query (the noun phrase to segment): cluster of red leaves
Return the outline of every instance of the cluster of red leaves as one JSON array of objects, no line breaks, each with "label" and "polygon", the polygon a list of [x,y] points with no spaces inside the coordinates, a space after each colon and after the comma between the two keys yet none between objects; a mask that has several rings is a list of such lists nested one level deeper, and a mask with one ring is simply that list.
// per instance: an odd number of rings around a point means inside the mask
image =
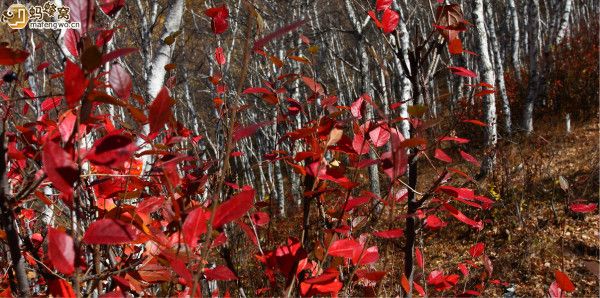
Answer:
[{"label": "cluster of red leaves", "polygon": [[400,18],[399,14],[394,10],[390,8],[393,0],[377,0],[376,5],[376,11],[378,12],[383,11],[381,15],[381,21],[377,17],[376,12],[372,11],[372,10],[368,12],[368,14],[374,22],[376,26],[382,30],[385,34],[389,34],[393,32],[399,24]]},{"label": "cluster of red leaves", "polygon": [[[231,281],[239,278],[235,270],[224,265],[204,266],[228,240],[223,226],[238,227],[258,249],[260,229],[269,224],[270,216],[263,209],[266,203],[256,202],[256,191],[250,186],[240,186],[230,181],[224,181],[224,201],[216,196],[202,202],[188,199],[204,193],[218,162],[199,159],[182,153],[177,147],[180,143],[193,143],[201,139],[175,120],[172,109],[176,102],[171,96],[168,83],[148,105],[140,95],[134,93],[130,73],[118,64],[113,64],[108,74],[97,71],[101,65],[137,51],[126,48],[103,54],[100,50],[112,37],[113,30],[98,30],[95,44],[83,46],[82,37],[92,38],[85,25],[81,30],[68,30],[65,40],[66,48],[78,61],[67,60],[64,67],[64,98],[48,98],[42,102],[43,115],[37,122],[17,127],[19,135],[10,139],[9,152],[15,163],[10,176],[16,181],[26,180],[21,175],[27,162],[41,160],[42,172],[37,177],[59,192],[58,198],[70,208],[74,208],[82,192],[88,192],[92,215],[82,236],[62,227],[47,227],[47,232],[36,232],[33,237],[42,253],[41,262],[64,278],[47,279],[48,294],[55,296],[74,296],[74,291],[67,280],[77,269],[88,270],[91,263],[83,258],[94,245],[121,246],[122,255],[116,257],[118,265],[111,269],[132,268],[109,275],[116,285],[115,293],[131,292],[142,294],[155,284],[170,282],[180,285],[178,295],[199,294],[198,278],[214,281]],[[302,142],[306,151],[298,152],[276,151],[264,157],[269,162],[282,161],[315,186],[305,190],[305,196],[318,199],[326,208],[327,224],[333,227],[324,231],[311,250],[291,235],[286,243],[255,254],[256,259],[261,265],[270,285],[256,291],[256,295],[273,294],[276,288],[296,289],[301,296],[336,295],[344,288],[342,273],[352,275],[349,280],[373,288],[385,277],[386,272],[373,270],[380,258],[377,243],[396,240],[405,236],[402,227],[392,225],[383,231],[368,231],[359,235],[355,231],[366,222],[374,204],[381,203],[392,210],[404,210],[408,193],[401,180],[406,172],[409,159],[431,155],[446,165],[453,164],[449,148],[441,149],[441,143],[452,143],[463,160],[478,167],[478,160],[463,150],[469,140],[455,136],[443,136],[431,142],[423,137],[428,126],[422,117],[425,107],[413,107],[409,119],[392,119],[385,115],[369,95],[362,95],[349,106],[338,105],[336,96],[331,94],[314,78],[296,74],[280,76],[244,90],[240,96],[257,96],[270,105],[285,103],[288,111],[273,122],[288,122],[304,113],[306,105],[313,104],[326,111],[303,127],[289,130],[279,142]],[[469,175],[455,168],[449,168],[449,174],[442,174],[442,183],[431,191],[432,199],[414,214],[402,214],[400,218],[415,217],[429,233],[437,233],[448,224],[443,220],[454,218],[479,232],[485,226],[476,211],[489,209],[493,201],[469,189],[450,185],[451,178],[470,180]],[[453,5],[438,7],[438,30],[450,39],[450,51],[456,55],[463,51],[456,39],[455,31],[464,31],[462,16]],[[381,198],[365,190],[357,195],[351,191],[365,185],[352,173],[375,165],[385,174],[391,191],[388,197]],[[482,291],[494,270],[481,242],[470,250],[471,257],[456,266],[465,278],[482,263],[486,273],[476,289],[463,293],[468,295]],[[425,273],[423,252],[416,248],[416,262],[429,285],[439,292],[453,290],[461,277],[456,273],[445,274],[441,268]],[[113,105],[127,110],[137,127],[149,126],[148,134],[144,135],[130,128],[117,129],[109,115],[97,114],[99,105]],[[376,12],[383,12],[381,21],[372,10],[368,13],[385,35],[393,32],[399,24],[399,14],[391,8],[391,0],[377,0]],[[285,62],[263,50],[268,42],[301,26],[305,21],[296,21],[263,37],[254,44],[254,52],[279,68]],[[227,31],[229,13],[226,5],[205,10],[214,33],[221,34]],[[236,122],[232,135],[233,146],[273,121],[267,121],[244,126]],[[0,65],[21,64],[29,54],[18,50],[0,47]],[[220,98],[228,88],[220,73],[210,78],[217,95],[213,101],[221,116],[227,116]],[[287,97],[285,84],[301,79],[309,93],[306,102]],[[125,1],[100,1],[100,9],[111,17],[123,7]],[[409,120],[415,134],[408,139],[394,126],[402,120]],[[90,24],[94,20],[86,6],[77,10],[75,20]],[[92,132],[101,135],[88,150],[77,145]],[[139,157],[150,156],[154,159],[151,173],[142,172]],[[403,276],[401,286],[408,292],[412,288],[423,296],[424,288],[415,281],[411,287]],[[225,64],[225,49],[215,48],[214,59],[217,65]],[[90,163],[89,173],[99,176],[91,180],[82,179],[82,163]],[[363,112],[366,107],[380,112],[380,120],[368,119]],[[47,205],[58,204],[39,190],[33,194]],[[470,70],[454,67],[452,71],[460,75],[475,76]],[[286,61],[306,62],[297,56],[287,55]],[[556,278],[562,290],[569,291],[563,278]],[[277,283],[278,274],[286,280],[283,287]],[[26,252],[32,266],[37,264],[30,252]],[[108,83],[115,96],[104,92]],[[475,125],[486,125],[476,120],[464,120]],[[456,208],[460,204],[468,206],[468,212]],[[41,158],[35,154],[36,148],[42,148]],[[367,154],[372,150],[378,153],[375,158]],[[60,111],[58,118],[51,116]]]}]

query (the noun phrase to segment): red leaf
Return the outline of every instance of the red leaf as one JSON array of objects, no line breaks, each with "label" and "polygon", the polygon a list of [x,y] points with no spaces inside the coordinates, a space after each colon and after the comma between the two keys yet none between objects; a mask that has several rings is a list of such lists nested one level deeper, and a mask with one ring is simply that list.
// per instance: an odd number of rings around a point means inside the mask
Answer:
[{"label": "red leaf", "polygon": [[168,88],[163,87],[158,94],[155,99],[152,103],[149,109],[149,115],[150,133],[154,133],[157,132],[164,127],[164,125],[172,118],[172,114],[171,107],[175,104],[174,100],[170,98]]},{"label": "red leaf", "polygon": [[214,34],[221,34],[225,32],[228,28],[228,23],[227,19],[229,15],[228,9],[226,5],[221,5],[223,6],[206,9],[204,13],[211,18],[211,28]]},{"label": "red leaf", "polygon": [[404,232],[402,229],[392,229],[390,230],[375,232],[374,231],[373,235],[380,238],[390,239],[399,238],[403,236]]},{"label": "red leaf", "polygon": [[65,34],[64,37],[64,43],[66,48],[69,52],[71,54],[75,57],[79,56],[78,48],[78,44],[80,39],[80,35],[78,31],[74,29],[67,29]]},{"label": "red leaf", "polygon": [[76,297],[74,291],[71,286],[66,280],[62,279],[50,279],[48,282],[48,294],[53,296],[54,297],[60,297],[64,298],[69,297]]},{"label": "red leaf", "polygon": [[269,89],[261,87],[249,87],[242,92],[242,94],[269,94],[274,93],[269,90]]},{"label": "red leaf", "polygon": [[462,42],[458,37],[451,40],[448,45],[450,54],[462,54],[463,51]]},{"label": "red leaf", "polygon": [[431,230],[435,230],[440,229],[446,226],[448,224],[447,223],[442,221],[440,218],[435,215],[431,214],[432,215],[428,215],[425,221],[425,227]]},{"label": "red leaf", "polygon": [[254,200],[255,190],[250,188],[243,191],[235,195],[228,200],[222,203],[218,206],[214,216],[213,227],[216,228],[233,221],[241,217],[248,211],[252,208]]},{"label": "red leaf", "polygon": [[455,274],[448,275],[444,275],[443,271],[439,270],[435,270],[430,273],[427,279],[427,283],[434,286],[437,291],[444,291],[452,288],[458,282],[459,276]]},{"label": "red leaf", "polygon": [[233,137],[233,141],[236,142],[242,139],[253,135],[260,128],[267,125],[271,124],[270,120],[269,121],[261,122],[250,125],[246,127],[239,127],[235,129]]},{"label": "red leaf", "polygon": [[452,216],[453,216],[460,221],[478,230],[482,230],[484,226],[483,222],[481,221],[475,221],[469,218],[457,209],[451,205],[447,203],[442,204],[444,205],[445,209],[449,211]]},{"label": "red leaf", "polygon": [[413,285],[414,289],[418,292],[420,296],[425,297],[426,295],[426,294],[422,286],[417,283],[418,282],[413,281]]},{"label": "red leaf", "polygon": [[374,11],[370,10],[369,12],[368,10],[368,14],[375,23],[375,24],[378,28],[382,28],[382,25],[380,21],[378,20]]},{"label": "red leaf", "polygon": [[28,58],[29,54],[28,52],[16,49],[13,49],[5,47],[0,47],[0,65],[11,65],[18,64],[22,63]]},{"label": "red leaf", "polygon": [[240,227],[252,242],[254,244],[258,246],[258,239],[252,228],[243,222],[241,221],[237,221],[238,226]]},{"label": "red leaf", "polygon": [[469,123],[480,126],[486,127],[487,125],[487,124],[479,120],[471,119],[467,119],[469,120],[462,120],[462,122]]},{"label": "red leaf", "polygon": [[70,108],[80,101],[87,87],[88,82],[83,71],[79,67],[78,65],[74,63],[67,59],[64,72],[64,83],[65,97]]},{"label": "red leaf", "polygon": [[356,135],[355,133],[352,143],[352,147],[355,151],[356,153],[360,155],[365,154],[369,152],[369,144],[367,140],[366,141],[363,134],[357,133]]},{"label": "red leaf", "polygon": [[394,31],[398,25],[399,21],[399,14],[393,10],[388,8],[383,12],[382,21],[381,19],[382,29],[385,34],[388,34]]},{"label": "red leaf", "polygon": [[[70,8],[70,22],[80,22],[81,24],[79,29],[77,29],[80,34],[83,35],[87,32],[87,30],[93,23],[94,14],[95,9],[95,5],[93,2],[86,0],[63,0],[63,5]],[[91,2],[91,6],[89,5]]]},{"label": "red leaf", "polygon": [[61,146],[54,142],[48,141],[44,146],[42,156],[43,169],[52,183],[54,187],[68,196],[73,195],[73,184],[79,179],[79,169],[76,163],[72,159],[71,155],[64,150]]},{"label": "red leaf", "polygon": [[408,159],[407,153],[405,147],[403,146],[404,138],[402,134],[396,128],[392,128],[390,133],[391,135],[391,151],[386,152],[381,155],[382,167],[384,172],[391,180],[395,180],[397,177],[402,175],[406,172]]},{"label": "red leaf", "polygon": [[555,270],[555,278],[558,285],[563,291],[570,292],[574,291],[576,289],[574,285],[566,274],[558,270]]},{"label": "red leaf", "polygon": [[117,49],[102,56],[101,63],[104,64],[104,63],[109,62],[117,58],[133,53],[138,51],[138,49],[136,48],[120,48],[122,49]]},{"label": "red leaf", "polygon": [[371,198],[366,196],[362,196],[364,197],[353,198],[349,199],[345,206],[344,210],[347,211],[349,211],[357,207],[358,206],[363,205],[371,201]]},{"label": "red leaf", "polygon": [[115,31],[115,29],[111,29],[107,30],[103,30],[101,31],[100,32],[96,38],[96,42],[95,43],[97,48],[102,48],[110,41],[111,41],[114,35]]},{"label": "red leaf", "polygon": [[424,268],[424,265],[423,256],[419,248],[417,247],[415,247],[415,256],[417,264],[420,268]]},{"label": "red leaf", "polygon": [[264,212],[256,212],[251,216],[253,223],[257,226],[263,227],[265,226],[269,223],[270,219],[270,217],[268,213]]},{"label": "red leaf", "polygon": [[465,264],[464,263],[460,263],[459,262],[458,267],[462,274],[466,277],[469,275],[469,270]]},{"label": "red leaf", "polygon": [[352,258],[352,262],[356,265],[365,265],[375,263],[379,259],[379,255],[377,246],[373,246],[364,250],[363,251],[362,246],[362,244],[360,249],[355,250]]},{"label": "red leaf", "polygon": [[453,74],[466,77],[470,77],[474,78],[477,77],[477,74],[476,74],[470,70],[467,69],[462,67],[452,66],[447,67],[450,69]]},{"label": "red leaf", "polygon": [[48,98],[41,103],[41,107],[43,112],[46,112],[53,109],[57,109],[59,107],[62,100],[62,98],[60,97],[50,97],[52,98]]},{"label": "red leaf", "polygon": [[328,250],[327,254],[338,257],[352,258],[356,250],[362,250],[362,245],[355,240],[351,239],[342,239],[336,241],[331,244]]},{"label": "red leaf", "polygon": [[360,269],[356,271],[356,275],[359,279],[368,281],[377,282],[383,279],[383,278],[386,274],[386,272],[384,271],[370,271],[362,269]]},{"label": "red leaf", "polygon": [[69,110],[60,116],[59,124],[58,125],[58,129],[61,136],[61,140],[66,143],[67,143],[74,131],[75,126],[77,121],[77,117],[73,112],[73,110]]},{"label": "red leaf", "polygon": [[472,258],[476,258],[482,255],[484,251],[485,247],[485,244],[480,242],[474,245],[470,248],[469,252],[472,257]]},{"label": "red leaf", "polygon": [[132,82],[131,78],[129,74],[123,67],[118,64],[113,64],[109,73],[109,82],[115,93],[119,97],[125,99],[129,99],[132,89]]},{"label": "red leaf", "polygon": [[191,272],[189,270],[184,262],[178,258],[168,253],[164,252],[160,254],[167,259],[169,265],[173,270],[178,275],[183,278],[186,282],[191,283],[189,284],[193,283],[193,276]]},{"label": "red leaf", "polygon": [[484,89],[486,90],[482,90],[474,94],[475,97],[482,97],[486,95],[493,94],[495,93],[495,90],[491,89],[492,90]]},{"label": "red leaf", "polygon": [[113,168],[122,166],[126,162],[130,160],[137,147],[130,136],[121,134],[120,131],[115,131],[96,141],[86,158],[87,159],[94,164],[101,165]]},{"label": "red leaf", "polygon": [[212,269],[205,268],[204,270],[204,274],[207,280],[215,280],[226,281],[237,280],[238,278],[228,267],[221,265],[219,265]]},{"label": "red leaf", "polygon": [[478,167],[480,166],[480,164],[478,160],[469,154],[461,150],[459,150],[459,152],[462,158],[466,161]]},{"label": "red leaf", "polygon": [[466,188],[459,188],[451,186],[441,186],[435,191],[440,191],[454,197],[458,197],[466,199],[475,199],[475,194],[473,190]]},{"label": "red leaf", "polygon": [[354,117],[358,119],[362,119],[362,109],[365,98],[364,94],[363,96],[360,97],[355,101],[351,104],[351,112]]},{"label": "red leaf", "polygon": [[376,10],[379,11],[385,10],[389,8],[391,6],[392,2],[392,0],[377,0],[376,3]]},{"label": "red leaf", "polygon": [[200,236],[204,234],[207,230],[207,223],[210,217],[210,212],[204,210],[203,208],[199,207],[190,212],[186,218],[182,228],[183,235],[185,243],[191,248],[194,249],[197,245],[198,240]]},{"label": "red leaf", "polygon": [[322,275],[312,278],[305,280],[300,283],[300,292],[301,296],[305,297],[318,296],[330,295],[333,297],[337,297],[338,292],[342,289],[343,285],[340,281],[338,281],[339,272],[333,268],[328,268]]},{"label": "red leaf", "polygon": [[406,293],[410,293],[410,283],[407,278],[405,274],[403,273],[401,277],[401,286],[404,290]]},{"label": "red leaf", "polygon": [[[118,287],[117,289],[110,292],[108,292],[99,296],[99,298],[125,298],[127,297]],[[115,279],[115,276],[113,276],[113,279]]]},{"label": "red leaf", "polygon": [[581,213],[587,213],[594,212],[597,208],[597,204],[592,203],[588,204],[584,204],[575,203],[571,204],[570,204],[569,208],[574,212]]},{"label": "red leaf", "polygon": [[369,135],[372,142],[375,147],[381,147],[385,145],[389,140],[390,138],[390,134],[387,128],[380,125],[374,129],[369,132]]},{"label": "red leaf", "polygon": [[449,163],[453,162],[452,161],[452,158],[449,156],[442,150],[436,147],[434,157],[439,160]]},{"label": "red leaf", "polygon": [[223,48],[219,47],[218,46],[215,50],[215,58],[216,62],[220,65],[224,65],[226,63],[226,59],[224,53]]},{"label": "red leaf", "polygon": [[36,67],[37,71],[41,71],[50,66],[50,62],[46,61],[45,61],[41,63]]},{"label": "red leaf", "polygon": [[107,15],[111,17],[114,17],[119,10],[124,7],[125,3],[125,0],[99,0],[99,5],[102,11]]},{"label": "red leaf", "polygon": [[49,227],[48,230],[48,258],[56,270],[65,275],[71,275],[74,271],[74,265],[75,255],[73,243],[73,239],[69,235],[62,231]]},{"label": "red leaf", "polygon": [[322,85],[311,78],[309,77],[303,76],[302,79],[306,86],[310,88],[313,92],[319,95],[324,95],[324,89]]},{"label": "red leaf", "polygon": [[564,296],[561,289],[556,281],[554,281],[550,286],[548,293],[551,298],[563,298]]},{"label": "red leaf", "polygon": [[82,241],[88,244],[104,244],[108,245],[125,244],[129,243],[136,239],[139,232],[134,226],[117,219],[98,219],[89,226],[84,235]]},{"label": "red leaf", "polygon": [[427,283],[433,285],[434,285],[445,282],[444,281],[444,275],[443,271],[439,270],[435,270],[429,273],[427,280]]},{"label": "red leaf", "polygon": [[276,30],[273,32],[255,41],[254,44],[253,48],[254,50],[258,50],[262,49],[264,45],[265,45],[272,40],[287,33],[296,29],[303,25],[306,21],[304,20],[300,20],[291,23],[281,28]]}]

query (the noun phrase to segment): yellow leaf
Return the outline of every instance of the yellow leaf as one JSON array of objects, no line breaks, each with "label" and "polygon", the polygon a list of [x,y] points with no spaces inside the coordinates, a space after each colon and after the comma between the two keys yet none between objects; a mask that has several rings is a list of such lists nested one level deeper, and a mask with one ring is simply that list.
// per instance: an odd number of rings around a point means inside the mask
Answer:
[{"label": "yellow leaf", "polygon": [[311,64],[310,60],[306,59],[308,58],[297,56],[292,55],[288,56],[290,59],[303,63],[307,64]]}]

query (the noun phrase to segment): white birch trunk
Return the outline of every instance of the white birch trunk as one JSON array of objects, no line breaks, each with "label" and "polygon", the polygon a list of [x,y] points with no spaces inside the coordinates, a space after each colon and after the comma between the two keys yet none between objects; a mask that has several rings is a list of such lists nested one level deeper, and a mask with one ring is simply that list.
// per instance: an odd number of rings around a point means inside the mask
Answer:
[{"label": "white birch trunk", "polygon": [[528,92],[523,113],[523,128],[527,135],[533,131],[533,115],[534,105],[537,99],[538,95],[539,82],[538,63],[539,50],[538,43],[540,32],[539,25],[540,21],[539,14],[539,4],[538,0],[530,0],[528,6],[528,30],[529,64],[529,81]]},{"label": "white birch trunk", "polygon": [[[476,32],[475,42],[477,51],[479,55],[478,63],[482,81],[487,83],[494,84],[495,80],[494,72],[492,68],[491,57],[489,51],[488,37],[484,20],[484,13],[483,0],[475,0],[473,4],[473,16]],[[487,124],[485,132],[485,143],[486,147],[491,148],[496,147],[497,139],[495,94],[488,94],[483,97],[483,104],[484,120]],[[480,176],[485,175],[491,172],[495,159],[495,155],[491,149],[491,153],[484,158],[481,168]]]},{"label": "white birch trunk", "polygon": [[163,86],[166,74],[165,65],[169,64],[170,62],[175,43],[169,45],[165,43],[165,39],[180,30],[182,20],[185,0],[177,0],[172,2],[167,15],[166,15],[163,32],[161,36],[160,44],[152,61],[150,67],[150,72],[147,87],[147,91],[150,98],[154,98]]},{"label": "white birch trunk", "polygon": [[[372,97],[371,83],[372,81],[369,70],[369,58],[366,49],[366,41],[363,32],[364,27],[356,15],[353,7],[349,0],[345,0],[345,5],[347,12],[357,34],[359,39],[357,47],[357,53],[360,60],[361,70],[361,94],[366,94]],[[370,187],[371,192],[380,197],[380,185],[378,167],[376,164],[369,167]],[[366,106],[366,118],[370,120],[374,118],[374,113],[372,105],[368,104]],[[369,152],[369,158],[374,159],[378,159],[376,152],[371,148]]]},{"label": "white birch trunk", "polygon": [[511,60],[517,80],[521,82],[521,76],[520,69],[521,71],[520,52],[520,32],[518,11],[514,0],[508,0],[507,10],[509,13],[509,18],[511,35]]},{"label": "white birch trunk", "polygon": [[503,124],[503,128],[509,136],[512,132],[511,111],[504,78],[504,70],[502,58],[500,52],[500,48],[497,36],[496,35],[496,27],[493,16],[492,3],[488,2],[485,2],[485,9],[488,27],[487,26],[491,44],[491,49],[493,53],[495,74],[496,76],[496,84],[495,86],[502,100],[502,110],[504,115]]},{"label": "white birch trunk", "polygon": [[572,0],[565,0],[565,5],[563,10],[556,37],[553,44],[557,45],[563,40],[566,34],[565,34],[567,30],[569,22],[569,18],[571,13],[572,7]]}]

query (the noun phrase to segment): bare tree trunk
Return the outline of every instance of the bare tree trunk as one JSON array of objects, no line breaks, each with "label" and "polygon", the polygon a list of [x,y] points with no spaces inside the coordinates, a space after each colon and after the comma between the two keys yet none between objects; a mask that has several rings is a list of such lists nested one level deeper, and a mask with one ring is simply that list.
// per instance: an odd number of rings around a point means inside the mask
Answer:
[{"label": "bare tree trunk", "polygon": [[172,2],[167,15],[165,18],[164,29],[160,39],[160,46],[158,48],[150,66],[150,72],[148,80],[147,89],[148,94],[151,98],[155,97],[163,86],[166,73],[165,66],[170,63],[173,50],[173,46],[165,42],[165,39],[180,30],[183,15],[185,0],[177,0]]},{"label": "bare tree trunk", "polygon": [[[372,79],[369,70],[369,59],[366,48],[366,37],[363,33],[363,29],[364,27],[356,15],[353,7],[349,0],[345,0],[345,6],[358,38],[357,53],[360,60],[361,72],[361,86],[360,90],[361,94],[366,94],[372,97],[371,85]],[[370,187],[371,192],[380,197],[380,185],[378,167],[376,164],[369,167]],[[369,120],[374,118],[374,113],[372,105],[368,104],[366,106],[366,116]],[[376,152],[371,148],[369,152],[369,158],[374,159],[378,159]]]},{"label": "bare tree trunk", "polygon": [[539,13],[539,4],[538,0],[530,0],[528,7],[528,30],[529,64],[529,79],[528,92],[523,113],[523,128],[528,135],[533,131],[533,115],[534,105],[537,99],[539,90],[539,82],[538,61],[539,51],[538,42],[540,35],[540,31],[539,26],[540,22]]},{"label": "bare tree trunk", "polygon": [[[364,36],[361,36],[358,46],[358,52],[361,62],[361,93],[366,94],[372,97],[371,85],[371,76],[369,70],[369,58],[367,54],[366,47],[366,42]],[[373,165],[369,167],[370,189],[372,193],[379,197],[380,195],[380,185],[378,167],[377,165]],[[365,108],[366,112],[366,117],[370,120],[374,119],[374,115],[373,106],[367,103]],[[376,160],[378,157],[376,153],[372,147],[369,151],[369,158]]]},{"label": "bare tree trunk", "polygon": [[[175,43],[167,44],[165,39],[180,30],[183,15],[185,0],[177,0],[170,3],[169,11],[165,18],[164,29],[159,42],[160,44],[152,61],[147,68],[148,73],[147,86],[147,92],[149,100],[155,98],[163,86],[166,74],[165,66],[170,63],[173,50]],[[147,166],[150,162],[150,156],[145,154],[142,158],[142,168],[144,173],[147,169]],[[142,128],[144,134],[149,135],[149,125],[145,124]],[[142,144],[139,145],[148,149],[147,144]],[[149,34],[149,28],[145,28],[145,33]],[[147,37],[149,42],[149,36],[145,36]]]},{"label": "bare tree trunk", "polygon": [[511,62],[514,69],[517,80],[521,81],[521,58],[519,55],[519,48],[521,47],[519,39],[520,38],[519,29],[519,13],[515,4],[515,0],[508,0],[508,10],[510,14],[510,19],[509,21],[511,25],[510,27],[511,35]]},{"label": "bare tree trunk", "polygon": [[[491,57],[489,51],[488,39],[484,19],[484,13],[483,0],[475,0],[473,3],[473,18],[475,23],[476,33],[475,41],[477,52],[479,55],[479,67],[482,77],[482,81],[492,84],[496,82],[491,62]],[[485,144],[489,151],[482,163],[481,169],[479,174],[479,178],[483,178],[492,171],[495,160],[494,148],[497,142],[497,130],[496,123],[497,119],[495,101],[495,94],[488,94],[483,97],[483,105],[484,119],[487,124],[485,134]]]},{"label": "bare tree trunk", "polygon": [[[274,177],[275,179],[274,184],[275,186],[274,193],[276,197],[274,198],[277,202],[278,212],[281,217],[285,217],[286,208],[284,184],[280,160],[276,160],[274,163]],[[277,114],[277,110],[273,115],[273,139],[272,141],[275,146],[274,150],[279,150],[279,144],[277,141],[277,133],[278,129]]]},{"label": "bare tree trunk", "polygon": [[7,174],[9,167],[7,157],[7,150],[5,142],[5,132],[3,127],[0,135],[0,223],[3,230],[5,231],[10,254],[12,268],[16,279],[16,285],[12,285],[14,280],[10,279],[11,287],[17,297],[30,297],[29,283],[25,266],[25,261],[21,252],[21,248],[17,223],[13,211],[14,208],[10,194]]},{"label": "bare tree trunk", "polygon": [[503,128],[508,136],[512,133],[511,111],[504,78],[504,70],[502,57],[500,52],[500,48],[496,33],[496,26],[494,21],[494,17],[492,9],[492,3],[485,1],[485,11],[488,25],[487,27],[491,44],[491,49],[493,53],[495,74],[496,76],[496,83],[495,88],[499,93],[502,100],[502,110],[504,115]]},{"label": "bare tree trunk", "polygon": [[517,80],[521,82],[521,73],[520,50],[520,32],[518,11],[514,0],[508,0],[507,3],[508,4],[507,9],[509,13],[509,18],[511,35],[511,60]]}]

